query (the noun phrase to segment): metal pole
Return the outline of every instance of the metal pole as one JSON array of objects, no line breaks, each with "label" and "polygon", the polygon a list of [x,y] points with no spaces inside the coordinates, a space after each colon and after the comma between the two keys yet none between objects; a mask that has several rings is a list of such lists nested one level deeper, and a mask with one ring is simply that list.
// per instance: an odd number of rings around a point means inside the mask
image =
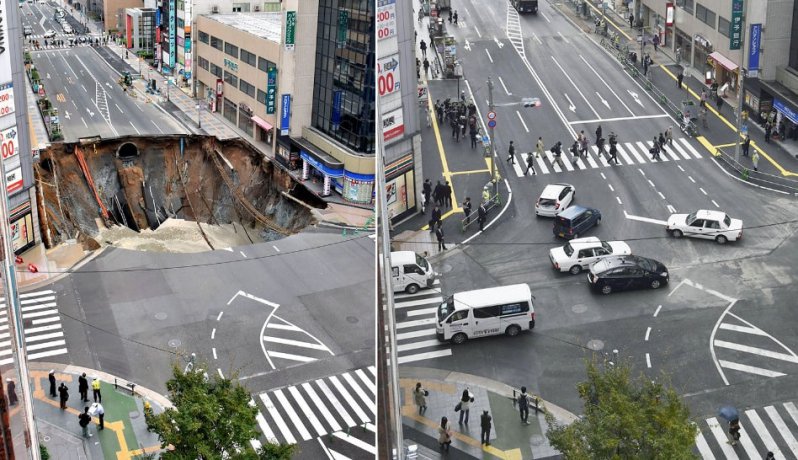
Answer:
[{"label": "metal pole", "polygon": [[201,103],[199,103],[196,105],[197,111],[197,118],[198,128],[201,128]]},{"label": "metal pole", "polygon": [[745,77],[747,73],[745,59],[745,43],[746,15],[743,13],[741,36],[741,45],[740,78],[738,90],[738,103],[736,113],[738,135],[736,137],[736,141],[734,159],[736,163],[739,163],[741,151],[741,135],[743,124],[742,116],[743,94]]},{"label": "metal pole", "polygon": [[[496,156],[494,138],[494,127],[488,127],[491,150],[491,180],[494,185],[494,196],[498,195],[498,182],[496,179],[497,175],[496,166]],[[489,111],[493,112],[495,109],[493,98],[493,86],[492,78],[489,76],[487,81],[489,101]]]}]

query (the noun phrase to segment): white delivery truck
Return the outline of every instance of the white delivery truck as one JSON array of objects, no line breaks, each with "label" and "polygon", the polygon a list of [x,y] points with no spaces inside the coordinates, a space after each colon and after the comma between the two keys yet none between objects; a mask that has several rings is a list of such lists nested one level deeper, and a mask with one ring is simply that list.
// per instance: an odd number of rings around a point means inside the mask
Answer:
[{"label": "white delivery truck", "polygon": [[460,344],[468,339],[501,334],[516,336],[522,331],[534,329],[535,315],[531,290],[527,284],[519,284],[455,293],[440,304],[436,313],[436,335],[439,340]]},{"label": "white delivery truck", "polygon": [[420,288],[431,288],[437,275],[432,268],[431,264],[423,257],[412,251],[398,251],[396,252],[391,252],[391,260],[393,291],[395,292],[404,291],[410,294],[415,294]]}]

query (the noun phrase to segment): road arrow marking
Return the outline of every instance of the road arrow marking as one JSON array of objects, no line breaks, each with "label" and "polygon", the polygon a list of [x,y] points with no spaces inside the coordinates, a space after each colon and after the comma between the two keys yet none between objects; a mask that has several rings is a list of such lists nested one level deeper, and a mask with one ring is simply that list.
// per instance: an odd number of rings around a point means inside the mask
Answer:
[{"label": "road arrow marking", "polygon": [[46,78],[49,80],[51,78],[49,72],[46,74]]},{"label": "road arrow marking", "polygon": [[494,35],[494,40],[499,48],[503,48],[504,44],[495,36]]},{"label": "road arrow marking", "polygon": [[640,101],[639,96],[637,93],[628,89],[627,88],[627,92],[632,96],[636,103],[637,103],[642,107],[643,107],[643,103]]},{"label": "road arrow marking", "polygon": [[669,204],[667,207],[670,213],[674,214],[678,212],[677,211],[673,206]]},{"label": "road arrow marking", "polygon": [[65,111],[64,118],[66,119],[70,119],[70,115],[68,111]]},{"label": "road arrow marking", "polygon": [[568,100],[569,105],[569,109],[573,112],[575,112],[575,106],[572,102],[567,94],[568,93],[564,93],[565,98]]},{"label": "road arrow marking", "polygon": [[603,104],[609,109],[610,109],[610,107],[608,101],[601,96],[599,92],[596,91],[595,93],[600,99]]},{"label": "road arrow marking", "polygon": [[624,215],[627,219],[650,223],[665,226],[667,226],[667,221],[659,220],[640,216],[630,215],[624,209]]},{"label": "road arrow marking", "polygon": [[94,116],[94,112],[92,112],[87,106],[86,110],[92,118]]},{"label": "road arrow marking", "polygon": [[471,48],[470,43],[466,38],[464,48],[465,49],[468,51],[471,51]]}]

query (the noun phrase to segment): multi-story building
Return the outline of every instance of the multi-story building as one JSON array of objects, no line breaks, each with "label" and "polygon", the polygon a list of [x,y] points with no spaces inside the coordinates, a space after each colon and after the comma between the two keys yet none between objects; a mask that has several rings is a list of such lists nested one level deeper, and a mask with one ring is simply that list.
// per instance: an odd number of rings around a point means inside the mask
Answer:
[{"label": "multi-story building", "polygon": [[[678,0],[667,2],[660,0],[636,0],[630,5],[636,17],[641,19],[647,31],[659,34],[665,46],[674,51],[679,50],[683,63],[699,71],[708,85],[715,80],[727,97],[737,99],[741,76],[746,76],[743,88],[743,104],[751,119],[760,121],[762,114],[772,114],[777,127],[783,120],[788,138],[798,139],[798,35],[798,3],[794,0]],[[673,5],[672,24],[667,23],[669,5]]]},{"label": "multi-story building", "polygon": [[129,8],[125,10],[125,27],[124,31],[125,47],[136,53],[143,53],[146,57],[150,58],[154,55],[155,49],[155,34],[156,10],[153,8]]},{"label": "multi-story building", "polygon": [[381,122],[380,134],[384,140],[384,161],[388,202],[388,211],[394,222],[420,209],[419,196],[423,181],[421,155],[421,141],[418,111],[420,100],[419,94],[425,95],[425,90],[416,85],[413,3],[393,0],[378,0],[379,54],[377,61],[377,73]]},{"label": "multi-story building", "polygon": [[104,31],[111,33],[125,31],[126,16],[125,11],[128,8],[143,8],[147,6],[144,0],[80,0],[83,10],[89,14],[98,16],[103,23]]}]

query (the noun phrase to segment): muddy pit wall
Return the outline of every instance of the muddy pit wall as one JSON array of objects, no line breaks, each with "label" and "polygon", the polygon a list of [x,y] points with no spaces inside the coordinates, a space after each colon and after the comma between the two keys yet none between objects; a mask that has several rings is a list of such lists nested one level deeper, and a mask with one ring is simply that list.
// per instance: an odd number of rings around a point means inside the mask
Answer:
[{"label": "muddy pit wall", "polygon": [[[203,137],[186,137],[181,155],[180,137],[142,138],[132,137],[99,142],[93,145],[79,147],[84,155],[98,194],[110,215],[106,225],[124,225],[135,230],[157,227],[158,222],[170,217],[216,224],[238,223],[257,230],[263,240],[277,239],[283,236],[259,224],[228,187],[211,156],[220,150],[226,160],[220,163],[233,184],[258,212],[293,234],[315,223],[308,209],[284,197],[281,192],[293,189],[296,185],[292,178],[245,143],[237,140],[223,142]],[[88,247],[94,247],[97,242],[89,241],[99,235],[100,209],[77,160],[73,145],[55,144],[41,154],[41,161],[37,170],[41,180],[44,203],[40,204],[40,210],[47,213],[46,221],[53,238],[52,245],[77,236]],[[137,147],[137,155],[117,156],[120,146],[131,143]],[[134,151],[127,145],[123,150]]]}]

